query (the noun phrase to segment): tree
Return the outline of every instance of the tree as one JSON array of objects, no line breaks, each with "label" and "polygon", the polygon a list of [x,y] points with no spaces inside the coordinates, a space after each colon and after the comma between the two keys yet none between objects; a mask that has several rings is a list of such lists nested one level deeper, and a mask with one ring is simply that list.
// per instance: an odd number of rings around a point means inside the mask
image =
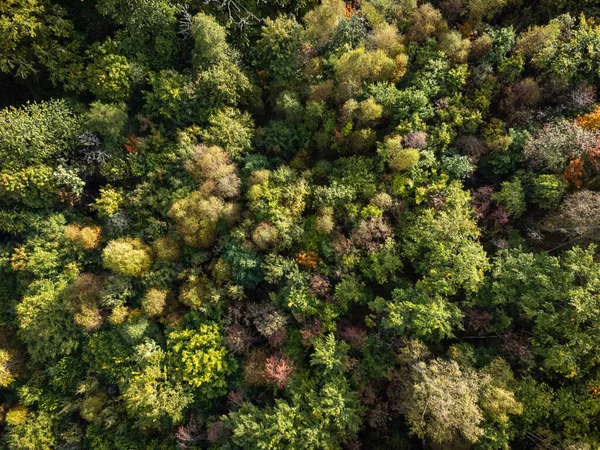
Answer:
[{"label": "tree", "polygon": [[261,29],[261,37],[257,42],[254,51],[254,64],[264,72],[264,77],[273,88],[278,89],[287,88],[296,85],[300,66],[299,53],[303,28],[293,17],[282,16],[274,20],[267,18]]},{"label": "tree", "polygon": [[267,358],[265,362],[265,368],[262,373],[267,383],[275,385],[280,389],[284,389],[289,382],[294,370],[294,366],[287,355],[283,354],[284,355],[272,355]]},{"label": "tree", "polygon": [[217,238],[219,223],[231,224],[235,221],[238,210],[236,203],[226,202],[220,198],[214,196],[206,197],[200,192],[194,192],[188,197],[175,202],[169,211],[169,215],[175,223],[178,230],[187,244],[195,247],[204,248],[212,246]]},{"label": "tree", "polygon": [[220,396],[226,393],[227,384],[226,377],[236,369],[236,361],[227,353],[220,327],[214,322],[202,320],[199,314],[192,312],[187,316],[188,324],[194,328],[181,328],[175,329],[168,334],[167,339],[168,354],[170,359],[170,363],[174,369],[176,379],[187,384],[199,393],[199,400],[206,401]]},{"label": "tree", "polygon": [[201,132],[202,139],[208,144],[220,146],[226,151],[230,158],[237,160],[245,154],[251,147],[254,130],[254,125],[253,121],[248,113],[243,113],[235,108],[225,108],[219,110],[209,117],[208,122],[208,127]]},{"label": "tree", "polygon": [[454,336],[454,330],[461,327],[462,312],[455,304],[451,303],[438,294],[431,295],[426,292],[427,288],[418,283],[414,288],[406,289],[394,289],[391,300],[387,300],[379,296],[369,305],[373,310],[385,313],[382,323],[383,327],[393,329],[401,335],[417,338],[429,342],[438,342],[443,339]]},{"label": "tree", "polygon": [[509,213],[516,218],[520,217],[526,210],[525,196],[520,178],[515,178],[511,181],[506,181],[502,183],[502,187],[500,191],[493,194],[492,199],[504,205]]},{"label": "tree", "polygon": [[497,14],[507,5],[508,1],[506,0],[467,0],[465,5],[471,19],[473,21],[477,23],[483,19],[490,19]]},{"label": "tree", "polygon": [[484,420],[503,422],[508,422],[508,414],[520,414],[523,406],[515,400],[514,393],[510,391],[501,379],[495,379],[483,371],[479,372],[469,367],[462,367],[454,360],[449,361],[438,359],[427,361],[415,361],[410,367],[410,375],[407,379],[398,374],[392,379],[391,395],[401,403],[394,405],[405,416],[412,432],[423,438],[430,438],[434,443],[449,445],[463,441],[472,444],[481,440],[485,433]]},{"label": "tree", "polygon": [[412,12],[409,28],[409,39],[412,41],[422,42],[429,37],[433,37],[446,31],[448,26],[441,13],[429,3],[425,3]]},{"label": "tree", "polygon": [[404,54],[399,54],[393,59],[386,55],[383,50],[370,51],[360,47],[344,54],[340,58],[337,65],[337,74],[339,81],[359,85],[364,82],[368,82],[372,83],[385,81],[398,82],[406,72],[407,58]]},{"label": "tree", "polygon": [[194,67],[201,70],[217,63],[229,57],[228,53],[229,49],[226,39],[226,30],[211,16],[200,12],[191,19],[191,34],[194,39],[193,62]]},{"label": "tree", "polygon": [[94,331],[102,325],[102,318],[99,306],[100,300],[100,294],[103,282],[102,278],[90,273],[84,273],[79,275],[70,285],[66,287],[63,293],[67,306],[73,313],[75,322],[88,331]]},{"label": "tree", "polygon": [[543,228],[548,231],[561,233],[566,237],[572,239],[578,239],[594,241],[598,238],[597,230],[598,226],[596,219],[597,215],[600,211],[600,193],[584,189],[568,195],[558,209],[553,212],[543,224]]},{"label": "tree", "polygon": [[26,343],[29,354],[33,360],[41,362],[74,352],[80,346],[79,332],[71,314],[64,301],[61,293],[65,287],[65,283],[60,281],[55,282],[48,279],[39,279],[30,285],[23,300],[17,305],[16,310],[20,338]]},{"label": "tree", "polygon": [[591,373],[600,362],[593,352],[600,337],[593,325],[597,311],[599,280],[598,264],[594,260],[595,247],[591,245],[587,249],[575,248],[558,257],[542,254],[525,253],[518,249],[501,252],[495,260],[489,279],[481,290],[477,301],[480,306],[495,308],[495,320],[492,329],[504,330],[515,320],[526,321],[521,325],[531,330],[530,343],[535,354],[541,356],[545,368],[566,378],[581,378]]},{"label": "tree", "polygon": [[486,254],[477,240],[480,233],[475,221],[468,192],[462,190],[457,182],[452,182],[442,195],[443,203],[439,209],[429,207],[409,214],[406,221],[407,225],[403,230],[403,253],[412,263],[418,274],[422,276],[423,287],[431,286],[438,295],[452,295],[459,289],[475,292],[483,281],[483,274],[488,265]]},{"label": "tree", "polygon": [[559,204],[566,192],[566,181],[559,176],[553,175],[539,175],[534,179],[531,192],[532,202],[547,210],[551,210]]},{"label": "tree", "polygon": [[105,45],[98,45],[92,51],[90,55],[92,62],[86,67],[86,76],[89,89],[100,101],[115,102],[125,101],[129,98],[131,86],[131,68],[130,63],[126,57],[111,52],[110,41]]},{"label": "tree", "polygon": [[112,217],[117,213],[124,199],[121,191],[112,187],[110,184],[100,188],[100,195],[91,206],[91,209],[96,210],[100,217]]},{"label": "tree", "polygon": [[121,238],[109,242],[102,252],[102,258],[103,266],[112,271],[126,276],[139,277],[145,274],[150,268],[152,264],[152,249],[139,238]]},{"label": "tree", "polygon": [[[20,78],[27,78],[39,72],[42,67],[48,69],[52,82],[78,85],[76,75],[81,63],[78,53],[80,43],[74,31],[73,25],[66,17],[66,11],[60,6],[44,0],[10,0],[0,5],[0,72],[13,74]],[[70,81],[69,76],[73,77]]]},{"label": "tree", "polygon": [[0,172],[0,199],[3,203],[14,204],[21,204],[30,208],[41,209],[56,202],[57,198],[56,193],[56,185],[53,176],[54,171],[51,167],[44,165],[33,165],[23,169],[5,169]]},{"label": "tree", "polygon": [[530,138],[524,146],[523,153],[530,167],[535,170],[556,173],[561,172],[566,166],[570,158],[581,156],[596,144],[597,136],[593,132],[587,131],[570,122],[564,120],[553,123],[548,123],[540,130],[536,136]]},{"label": "tree", "polygon": [[178,261],[180,256],[180,250],[179,243],[174,239],[168,236],[160,237],[153,242],[152,246],[154,254],[157,260],[162,260],[174,262]]},{"label": "tree", "polygon": [[128,58],[135,59],[138,63],[149,67],[154,70],[160,70],[171,66],[177,57],[180,44],[177,38],[178,12],[177,5],[169,0],[135,0],[125,3],[115,0],[99,0],[95,6],[99,13],[110,18],[118,28],[115,34],[115,39],[118,49]]},{"label": "tree", "polygon": [[152,341],[148,341],[136,347],[136,353],[137,366],[124,382],[122,397],[126,405],[128,414],[136,419],[138,425],[143,428],[161,428],[168,429],[183,419],[183,411],[193,400],[193,396],[181,383],[173,381],[174,376],[169,373],[165,361],[165,352]]},{"label": "tree", "polygon": [[123,135],[128,118],[125,105],[124,104],[104,103],[98,101],[91,103],[90,108],[85,117],[85,125],[88,130],[99,135],[106,148],[110,151],[115,152],[120,151],[125,142]]},{"label": "tree", "polygon": [[322,0],[320,5],[306,14],[304,20],[306,29],[305,33],[306,37],[318,47],[323,46],[333,37],[338,24],[345,15],[345,4],[340,0]]},{"label": "tree", "polygon": [[316,343],[315,353],[311,357],[311,365],[318,369],[317,381],[307,381],[291,384],[288,388],[290,400],[277,399],[274,406],[261,409],[249,403],[244,403],[240,409],[223,418],[233,431],[232,442],[243,448],[257,448],[262,449],[286,447],[294,450],[317,448],[315,449],[338,448],[358,431],[361,423],[360,412],[360,405],[357,395],[351,388],[346,378],[340,375],[345,370],[342,361],[347,351],[347,344],[337,342],[332,335]]},{"label": "tree", "polygon": [[54,421],[52,415],[44,411],[38,412],[28,411],[24,406],[16,406],[7,413],[7,417],[8,429],[6,438],[9,448],[31,450],[42,448],[51,448],[57,444],[57,438],[52,431]]},{"label": "tree", "polygon": [[101,240],[101,227],[94,225],[85,226],[80,224],[70,224],[65,227],[65,236],[70,240],[79,244],[83,249],[88,250],[96,249],[100,246]]},{"label": "tree", "polygon": [[9,351],[4,349],[0,349],[0,387],[5,388],[10,386],[14,382],[16,378],[15,374],[13,357]]},{"label": "tree", "polygon": [[28,103],[19,108],[11,107],[0,110],[0,166],[4,169],[24,169],[35,164],[54,164],[60,158],[66,156],[67,152],[73,149],[76,145],[78,135],[81,130],[81,117],[63,100],[53,100],[46,102]]},{"label": "tree", "polygon": [[166,303],[166,299],[168,292],[159,289],[153,288],[148,290],[142,300],[142,307],[145,312],[150,316],[155,316],[161,314],[164,308]]}]

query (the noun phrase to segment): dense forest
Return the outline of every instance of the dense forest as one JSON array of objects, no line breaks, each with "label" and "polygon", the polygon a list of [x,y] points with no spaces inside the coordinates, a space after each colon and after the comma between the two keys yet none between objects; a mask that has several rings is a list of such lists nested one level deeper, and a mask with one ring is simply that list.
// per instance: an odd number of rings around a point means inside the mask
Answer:
[{"label": "dense forest", "polygon": [[600,147],[600,108],[595,91],[600,78],[600,1],[583,0],[233,0],[1,0],[0,9],[0,448],[34,450],[284,449],[368,450],[537,449],[600,450]]}]

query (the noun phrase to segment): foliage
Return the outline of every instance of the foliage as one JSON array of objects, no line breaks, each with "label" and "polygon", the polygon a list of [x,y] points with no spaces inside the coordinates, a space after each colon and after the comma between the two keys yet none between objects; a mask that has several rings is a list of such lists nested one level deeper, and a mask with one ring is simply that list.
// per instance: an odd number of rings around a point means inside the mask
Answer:
[{"label": "foliage", "polygon": [[188,245],[203,248],[212,246],[217,238],[218,226],[219,222],[232,223],[235,219],[237,211],[236,204],[229,202],[224,202],[221,198],[214,196],[206,197],[200,192],[194,192],[188,197],[174,203],[169,212],[169,216],[173,219],[177,226],[180,233]]},{"label": "foliage", "polygon": [[48,280],[40,280],[33,283],[28,289],[27,294],[17,306],[16,312],[20,338],[27,344],[28,352],[35,361],[41,361],[72,353],[80,344],[73,319],[60,295],[65,286],[63,282],[55,282]]},{"label": "foliage", "polygon": [[102,260],[104,267],[117,273],[128,276],[139,277],[149,270],[152,263],[152,253],[151,248],[140,239],[136,238],[121,238],[109,242],[102,252]]},{"label": "foliage", "polygon": [[19,108],[11,107],[3,109],[0,113],[0,165],[4,168],[24,169],[33,164],[51,163],[62,157],[75,146],[77,137],[81,127],[81,119],[64,100],[53,100],[48,102],[29,103]]},{"label": "foliage", "polygon": [[526,208],[525,198],[521,181],[516,177],[513,181],[506,181],[502,183],[502,187],[500,191],[492,195],[492,199],[504,205],[509,213],[516,218],[520,216],[525,212]]},{"label": "foliage", "polygon": [[100,217],[112,217],[117,213],[123,200],[123,196],[119,190],[109,185],[107,185],[100,189],[100,195],[91,206],[91,209],[96,210]]},{"label": "foliage", "polygon": [[193,328],[183,328],[174,330],[169,333],[167,343],[176,378],[188,384],[199,392],[202,400],[208,400],[225,394],[227,385],[225,377],[236,369],[236,363],[230,358],[224,345],[223,337],[217,324],[213,322],[198,322],[198,316],[192,316]]},{"label": "foliage", "polygon": [[80,63],[81,55],[76,54],[79,50],[79,40],[76,36],[73,24],[66,16],[65,9],[48,1],[28,0],[13,0],[3,3],[0,7],[0,40],[2,44],[0,48],[0,72],[12,74],[19,78],[28,78],[44,69],[49,71],[53,83],[69,83],[68,76],[73,76]]},{"label": "foliage", "polygon": [[600,368],[598,230],[600,211],[600,113],[596,90],[600,80],[600,8],[593,0],[366,0],[345,2],[341,0],[95,0],[6,0],[0,4],[0,334],[0,447],[12,449],[382,449],[600,449]]}]

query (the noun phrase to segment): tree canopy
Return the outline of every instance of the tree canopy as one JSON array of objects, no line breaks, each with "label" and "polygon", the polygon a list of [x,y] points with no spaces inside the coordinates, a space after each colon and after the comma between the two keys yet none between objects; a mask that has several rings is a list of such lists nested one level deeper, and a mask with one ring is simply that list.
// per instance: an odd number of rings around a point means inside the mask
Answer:
[{"label": "tree canopy", "polygon": [[600,6],[593,0],[190,0],[5,0],[0,2],[0,325],[0,448],[41,450],[78,449],[305,449],[342,450],[537,449],[590,450],[600,448],[600,103],[596,95],[600,79]]}]

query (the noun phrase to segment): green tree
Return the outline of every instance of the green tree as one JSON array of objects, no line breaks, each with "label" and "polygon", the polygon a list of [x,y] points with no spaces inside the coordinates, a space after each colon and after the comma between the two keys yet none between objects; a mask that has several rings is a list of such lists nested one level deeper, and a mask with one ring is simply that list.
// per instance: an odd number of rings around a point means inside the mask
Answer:
[{"label": "green tree", "polygon": [[103,15],[109,17],[118,28],[115,34],[115,40],[119,50],[127,57],[134,59],[141,64],[155,70],[165,69],[173,64],[180,46],[177,37],[178,20],[177,16],[178,8],[176,4],[169,0],[134,0],[124,3],[117,0],[99,0],[95,5],[98,12]]},{"label": "green tree", "polygon": [[490,278],[480,292],[477,300],[480,305],[494,308],[494,328],[498,330],[506,329],[514,320],[526,321],[521,325],[532,331],[530,341],[534,352],[541,357],[545,368],[566,378],[580,378],[592,373],[600,362],[594,351],[600,337],[593,325],[597,311],[598,290],[600,281],[598,264],[594,259],[595,246],[591,246],[586,249],[575,248],[558,257],[542,254],[525,253],[518,249],[501,252],[495,260]]},{"label": "green tree", "polygon": [[524,193],[522,184],[520,178],[515,178],[510,181],[505,181],[502,183],[502,187],[500,191],[493,194],[492,198],[496,201],[504,205],[509,213],[516,218],[520,217],[526,210],[525,194]]},{"label": "green tree", "polygon": [[15,380],[15,365],[14,360],[10,352],[4,349],[0,349],[0,387],[6,388],[10,386]]},{"label": "green tree", "polygon": [[303,28],[293,17],[282,16],[273,20],[267,17],[261,29],[261,38],[257,41],[254,51],[254,62],[257,67],[264,72],[264,78],[273,88],[278,89],[288,88],[297,84],[300,67],[299,53]]},{"label": "green tree", "polygon": [[422,285],[418,282],[415,287],[407,289],[395,289],[392,293],[392,299],[388,300],[378,296],[370,305],[372,309],[385,313],[382,323],[383,327],[393,329],[400,334],[420,339],[429,342],[437,342],[445,338],[454,336],[454,331],[462,326],[462,314],[458,306],[448,301],[438,294],[428,294]]},{"label": "green tree", "polygon": [[16,308],[17,321],[19,328],[19,336],[26,343],[29,354],[33,360],[41,362],[74,352],[80,346],[80,335],[72,316],[61,294],[66,284],[60,281],[56,282],[46,279],[42,279],[33,282],[29,287],[26,294]]},{"label": "green tree", "polygon": [[192,394],[179,383],[173,380],[174,376],[167,368],[165,352],[152,341],[148,341],[136,347],[136,366],[124,382],[122,397],[124,401],[129,415],[135,418],[141,428],[169,428],[183,419],[183,411],[193,400]]},{"label": "green tree", "polygon": [[228,58],[229,47],[226,40],[227,35],[225,28],[218,23],[212,16],[200,12],[191,19],[191,34],[194,39],[193,62],[194,67],[198,69],[206,68]]},{"label": "green tree", "polygon": [[8,428],[6,438],[9,449],[20,449],[31,450],[45,448],[52,448],[56,446],[57,438],[53,432],[53,418],[51,414],[47,412],[28,412],[26,408],[18,406],[9,411],[7,415]]},{"label": "green tree", "polygon": [[199,400],[206,401],[224,395],[227,391],[227,384],[226,377],[235,371],[237,367],[235,360],[229,354],[225,347],[221,329],[215,322],[206,321],[201,319],[199,314],[193,312],[186,318],[191,328],[179,328],[170,332],[167,337],[168,356],[174,371],[175,379],[187,384],[199,394]]},{"label": "green tree", "polygon": [[290,400],[277,399],[274,406],[261,409],[254,405],[246,403],[237,411],[224,418],[233,431],[232,441],[242,448],[253,448],[264,449],[285,447],[292,449],[339,449],[341,445],[358,432],[361,424],[361,408],[356,393],[352,390],[348,381],[342,374],[344,370],[343,360],[347,351],[347,344],[335,341],[333,334],[316,342],[315,352],[311,357],[311,365],[317,369],[317,380],[303,380],[290,386]]},{"label": "green tree", "polygon": [[53,100],[45,102],[28,103],[19,108],[11,107],[0,110],[0,166],[4,169],[12,168],[17,169],[24,169],[31,165],[38,164],[50,164],[54,166],[57,159],[64,157],[76,146],[78,134],[81,130],[81,119],[64,100]]},{"label": "green tree", "polygon": [[112,52],[110,41],[103,45],[98,45],[88,52],[92,62],[86,67],[86,76],[89,89],[100,101],[113,102],[127,101],[129,97],[131,86],[131,67],[128,59],[124,56]]},{"label": "green tree", "polygon": [[461,288],[469,292],[475,292],[484,280],[484,270],[488,267],[487,255],[478,240],[480,232],[475,221],[469,193],[463,190],[457,182],[452,182],[442,195],[444,205],[438,210],[430,207],[412,212],[407,215],[406,226],[402,231],[403,245],[402,249],[404,256],[410,260],[418,274],[422,277],[423,287],[431,286],[437,295],[452,295]]},{"label": "green tree", "polygon": [[78,53],[80,42],[74,31],[73,25],[66,17],[66,10],[59,5],[43,0],[9,0],[0,4],[0,71],[6,73],[13,74],[20,78],[26,78],[39,72],[42,67],[48,69],[52,83],[78,84],[76,74],[81,65]]},{"label": "green tree", "polygon": [[232,202],[224,202],[221,198],[213,196],[205,197],[203,193],[199,192],[194,192],[189,197],[179,200],[174,203],[169,211],[169,215],[175,223],[178,230],[188,245],[201,248],[211,247],[214,243],[217,237],[219,224],[232,224],[236,219],[238,208],[236,204]]},{"label": "green tree", "polygon": [[399,401],[398,408],[405,415],[412,432],[423,438],[429,438],[437,444],[448,445],[465,441],[472,444],[483,439],[486,431],[484,426],[486,419],[503,423],[508,422],[508,415],[520,414],[523,408],[501,378],[497,380],[484,371],[477,371],[469,367],[462,367],[454,360],[449,361],[438,359],[427,361],[415,361],[410,367],[410,376],[406,379],[400,374],[393,380],[391,389],[399,389],[392,394]]},{"label": "green tree", "polygon": [[254,123],[250,115],[233,108],[226,108],[216,112],[208,118],[208,127],[201,131],[201,137],[206,143],[221,146],[229,155],[232,159],[236,160],[243,156],[245,152],[249,151],[252,147],[252,143]]},{"label": "green tree", "polygon": [[123,135],[128,118],[125,104],[103,103],[98,101],[91,104],[90,108],[85,117],[85,125],[87,129],[94,133],[96,133],[101,137],[104,144],[109,150],[118,151],[124,144],[125,140]]},{"label": "green tree", "polygon": [[150,268],[152,264],[152,249],[140,239],[136,238],[121,238],[109,242],[102,252],[102,260],[103,266],[112,271],[127,276],[138,277],[144,275]]}]

